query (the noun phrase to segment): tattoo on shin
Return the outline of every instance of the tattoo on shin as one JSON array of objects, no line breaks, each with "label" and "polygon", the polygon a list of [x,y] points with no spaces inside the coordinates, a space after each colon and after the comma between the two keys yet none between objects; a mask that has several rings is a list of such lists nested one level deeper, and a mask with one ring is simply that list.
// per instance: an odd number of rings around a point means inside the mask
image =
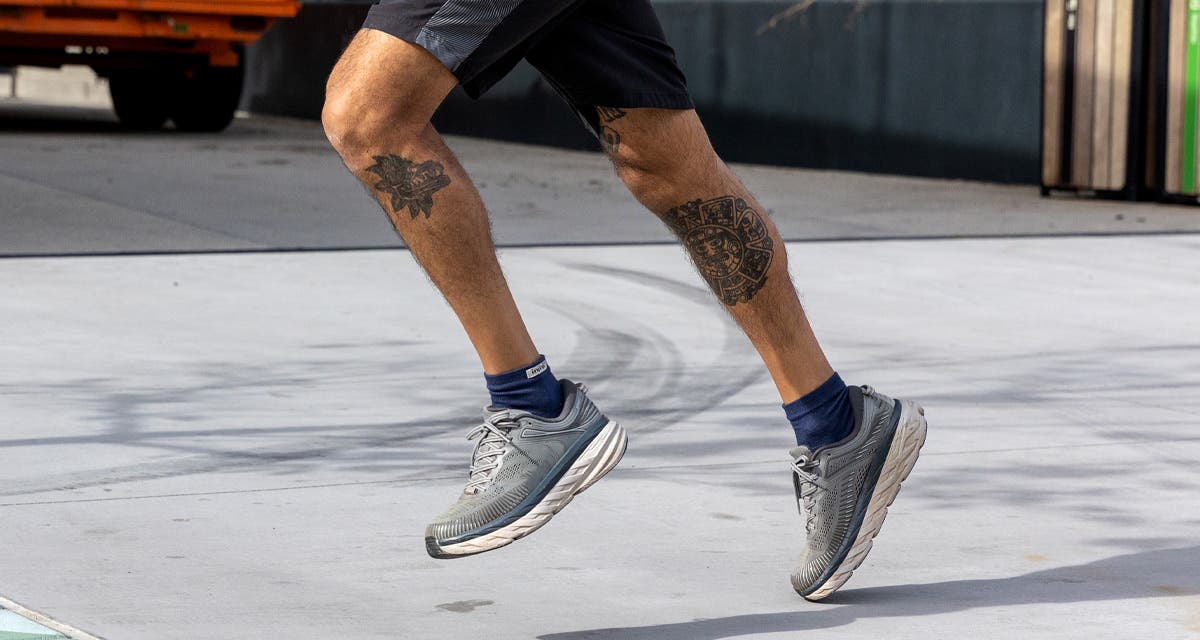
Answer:
[{"label": "tattoo on shin", "polygon": [[365,170],[379,175],[380,179],[374,186],[376,190],[391,196],[391,207],[397,215],[406,207],[414,221],[422,212],[428,220],[431,214],[433,203],[433,194],[449,185],[452,179],[444,174],[444,168],[441,163],[431,160],[418,163],[394,154],[383,156],[373,156],[376,163]]},{"label": "tattoo on shin", "polygon": [[612,153],[616,151],[619,147],[621,142],[621,135],[610,124],[626,116],[626,111],[620,108],[614,107],[597,106],[596,109],[599,120],[599,138],[602,146],[607,152]]},{"label": "tattoo on shin", "polygon": [[663,217],[665,222],[680,239],[703,277],[721,302],[728,306],[750,301],[765,284],[769,267],[773,257],[773,243],[761,216],[740,197],[730,195],[707,200],[693,200],[668,210]]}]

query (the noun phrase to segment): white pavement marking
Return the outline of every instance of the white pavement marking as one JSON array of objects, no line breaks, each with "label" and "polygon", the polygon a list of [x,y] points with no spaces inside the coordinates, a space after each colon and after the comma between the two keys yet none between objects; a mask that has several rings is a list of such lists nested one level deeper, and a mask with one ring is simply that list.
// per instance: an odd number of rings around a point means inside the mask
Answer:
[{"label": "white pavement marking", "polygon": [[0,609],[9,611],[46,628],[51,631],[56,632],[73,640],[103,640],[98,637],[56,620],[46,615],[30,609],[0,595]]}]

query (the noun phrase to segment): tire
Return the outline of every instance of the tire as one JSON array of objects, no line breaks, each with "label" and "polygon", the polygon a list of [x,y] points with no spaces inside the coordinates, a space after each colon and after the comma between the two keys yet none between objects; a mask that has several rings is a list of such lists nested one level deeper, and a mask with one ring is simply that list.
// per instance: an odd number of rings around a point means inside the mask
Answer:
[{"label": "tire", "polygon": [[116,115],[122,126],[129,129],[146,131],[161,129],[167,120],[170,104],[169,92],[163,92],[164,78],[162,73],[148,70],[116,73],[109,77],[109,89]]},{"label": "tire", "polygon": [[239,61],[238,67],[199,67],[177,77],[169,111],[169,115],[178,130],[186,132],[218,132],[224,130],[232,121],[240,99],[244,74],[243,64]]}]

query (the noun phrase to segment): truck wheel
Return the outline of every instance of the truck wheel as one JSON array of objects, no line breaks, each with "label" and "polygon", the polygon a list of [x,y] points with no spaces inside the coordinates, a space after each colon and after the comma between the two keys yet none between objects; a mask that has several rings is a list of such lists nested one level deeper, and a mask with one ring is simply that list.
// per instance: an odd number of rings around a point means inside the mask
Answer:
[{"label": "truck wheel", "polygon": [[126,128],[138,130],[160,130],[168,118],[169,100],[162,90],[162,79],[159,74],[144,70],[139,72],[130,72],[115,74],[109,77],[109,88],[115,112],[121,124]]},{"label": "truck wheel", "polygon": [[238,67],[202,67],[183,75],[177,82],[174,98],[169,115],[179,130],[187,132],[217,132],[226,128],[232,121],[241,96],[244,69],[240,61]]}]

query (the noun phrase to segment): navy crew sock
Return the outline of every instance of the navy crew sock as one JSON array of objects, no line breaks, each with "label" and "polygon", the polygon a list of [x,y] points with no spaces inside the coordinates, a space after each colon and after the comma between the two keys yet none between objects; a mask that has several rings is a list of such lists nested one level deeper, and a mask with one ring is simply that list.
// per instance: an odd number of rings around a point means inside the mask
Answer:
[{"label": "navy crew sock", "polygon": [[838,442],[848,436],[853,430],[854,416],[846,386],[838,374],[834,373],[829,379],[816,389],[797,400],[783,405],[785,412],[795,431],[797,443],[805,446],[814,451],[824,446]]},{"label": "navy crew sock", "polygon": [[538,359],[530,365],[495,375],[485,374],[487,388],[491,396],[491,407],[524,410],[544,418],[555,418],[560,414],[564,401],[561,385],[550,369],[544,356],[540,355]]}]

